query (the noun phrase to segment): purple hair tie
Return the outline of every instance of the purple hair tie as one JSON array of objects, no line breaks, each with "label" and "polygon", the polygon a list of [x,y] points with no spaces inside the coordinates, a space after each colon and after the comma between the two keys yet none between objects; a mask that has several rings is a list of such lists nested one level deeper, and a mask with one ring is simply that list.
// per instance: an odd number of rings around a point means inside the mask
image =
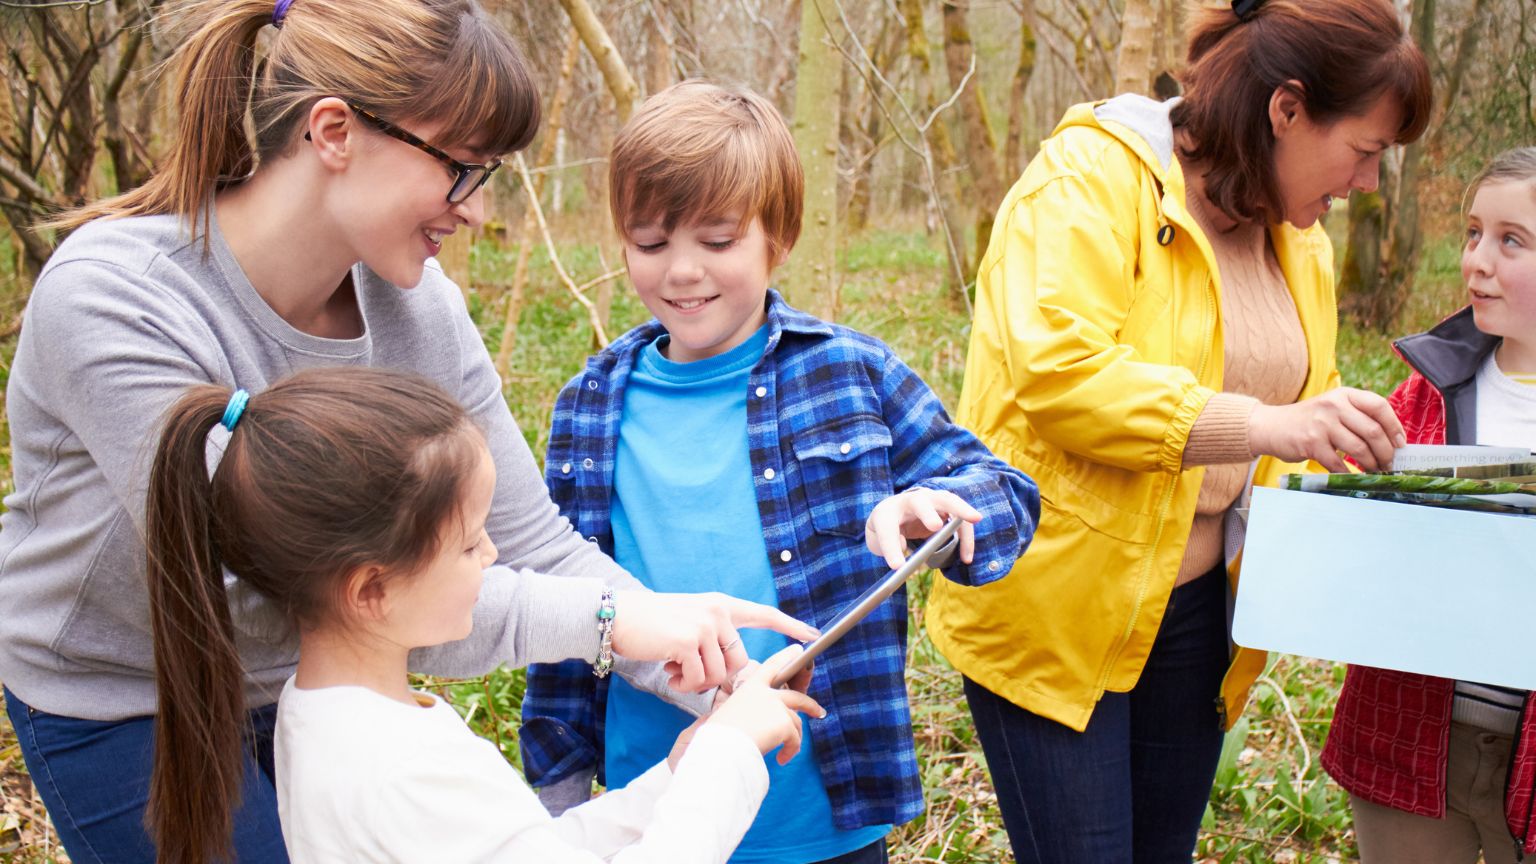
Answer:
[{"label": "purple hair tie", "polygon": [[1261,5],[1263,5],[1264,0],[1232,0],[1231,6],[1234,13],[1241,22],[1246,22],[1252,19]]},{"label": "purple hair tie", "polygon": [[284,20],[293,0],[276,0],[271,23],[276,28],[281,29]]}]

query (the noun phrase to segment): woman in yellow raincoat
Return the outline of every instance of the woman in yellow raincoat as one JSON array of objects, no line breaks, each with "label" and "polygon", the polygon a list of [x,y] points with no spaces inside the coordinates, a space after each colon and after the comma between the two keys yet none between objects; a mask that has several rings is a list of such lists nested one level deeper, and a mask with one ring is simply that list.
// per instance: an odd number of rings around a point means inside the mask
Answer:
[{"label": "woman in yellow raincoat", "polygon": [[959,415],[997,454],[1038,481],[1043,511],[1034,544],[1011,577],[977,589],[935,583],[927,618],[932,639],[960,671],[1015,853],[1020,862],[1189,862],[1227,725],[1239,715],[1265,657],[1229,646],[1228,609],[1245,492],[1311,460],[1338,471],[1347,455],[1368,469],[1388,465],[1403,432],[1383,398],[1341,386],[1334,359],[1336,319],[1332,249],[1318,221],[1335,199],[1375,188],[1383,151],[1421,135],[1432,105],[1427,64],[1387,0],[1237,0],[1230,9],[1206,9],[1193,21],[1184,99],[1161,103],[1132,95],[1072,108],[1006,197],[978,275],[976,312]]}]

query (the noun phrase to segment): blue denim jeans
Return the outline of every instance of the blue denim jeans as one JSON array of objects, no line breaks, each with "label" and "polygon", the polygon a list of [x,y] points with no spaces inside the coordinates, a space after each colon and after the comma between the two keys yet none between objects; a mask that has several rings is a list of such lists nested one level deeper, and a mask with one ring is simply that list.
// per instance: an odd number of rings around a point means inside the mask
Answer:
[{"label": "blue denim jeans", "polygon": [[1130,693],[1105,693],[1082,734],[1021,708],[966,678],[964,686],[1015,857],[1020,864],[1120,864],[1189,864],[1224,739],[1216,705],[1229,657],[1224,574],[1214,571],[1175,589],[1141,677]]},{"label": "blue denim jeans", "polygon": [[[76,864],[155,864],[155,851],[143,823],[152,768],[153,716],[113,722],[92,721],[49,714],[29,707],[6,688],[3,698],[32,780],[72,861]],[[235,861],[246,864],[288,864],[279,823],[274,782],[273,732],[276,718],[276,704],[250,711],[250,742],[255,758],[248,758],[241,803],[234,816]]]}]

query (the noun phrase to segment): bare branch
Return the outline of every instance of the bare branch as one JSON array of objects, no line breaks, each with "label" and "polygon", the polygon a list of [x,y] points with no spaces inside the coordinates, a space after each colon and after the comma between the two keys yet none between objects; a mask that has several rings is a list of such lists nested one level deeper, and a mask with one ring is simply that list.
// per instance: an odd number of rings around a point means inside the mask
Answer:
[{"label": "bare branch", "polygon": [[[600,347],[607,347],[610,341],[604,328],[597,309],[593,303],[569,275],[561,262],[539,202],[536,198],[529,196],[529,204],[534,214],[548,252],[552,266],[563,283],[577,301],[587,310],[590,323],[593,328],[594,336]],[[518,152],[514,156],[514,165],[526,188],[532,188],[532,180],[522,153]],[[590,284],[600,284],[603,279],[600,279]]]},{"label": "bare branch", "polygon": [[[932,205],[942,215],[945,209],[939,190],[932,149],[927,139],[927,130],[941,112],[955,103],[974,70],[974,53],[971,59],[971,67],[958,88],[923,122],[919,122],[901,94],[873,62],[849,22],[840,0],[832,0],[847,39],[867,62],[860,62],[840,40],[833,40],[834,47],[855,67],[870,89],[872,101],[887,119],[893,133],[906,149],[918,157],[923,167],[926,190]],[[946,217],[939,221],[958,290],[968,315],[971,310],[968,287],[957,244]],[[918,146],[901,134],[898,121],[880,97],[876,81],[887,90],[907,120],[918,132]],[[816,4],[817,12],[825,18],[825,10],[820,0],[809,0]]]},{"label": "bare branch", "polygon": [[32,175],[4,154],[0,154],[0,176],[10,182],[35,201],[42,202],[53,202],[53,196],[31,176]]},{"label": "bare branch", "polygon": [[55,2],[16,2],[16,0],[0,0],[0,7],[30,10],[65,7],[86,8],[102,5],[107,0],[55,0]]}]

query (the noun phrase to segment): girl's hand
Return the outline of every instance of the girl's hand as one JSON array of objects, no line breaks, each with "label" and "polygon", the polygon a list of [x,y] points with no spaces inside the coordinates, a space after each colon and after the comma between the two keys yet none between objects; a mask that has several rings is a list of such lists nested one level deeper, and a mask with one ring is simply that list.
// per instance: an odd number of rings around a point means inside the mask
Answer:
[{"label": "girl's hand", "polygon": [[723,724],[744,732],[753,740],[761,753],[767,754],[777,747],[781,747],[776,759],[780,765],[786,764],[801,750],[802,728],[799,713],[806,713],[818,718],[826,717],[826,713],[817,702],[804,693],[793,689],[774,689],[771,684],[774,674],[791,658],[803,651],[800,645],[791,645],[780,651],[767,661],[750,677],[738,683],[736,689],[703,722]]},{"label": "girl's hand", "polygon": [[635,660],[665,661],[671,687],[681,692],[698,692],[727,683],[749,661],[737,630],[742,627],[760,627],[774,630],[799,641],[816,638],[818,631],[775,608],[717,593],[669,594],[644,591],[623,591],[614,593],[615,614],[612,641],[614,653]]},{"label": "girl's hand", "polygon": [[1349,470],[1343,457],[1348,456],[1368,472],[1390,470],[1394,448],[1406,443],[1403,429],[1387,401],[1377,394],[1353,388],[1338,388],[1307,400],[1284,406],[1257,405],[1249,419],[1249,446],[1254,453],[1273,456],[1288,462],[1316,461],[1332,472],[1343,473]]},{"label": "girl's hand", "polygon": [[870,552],[884,558],[893,571],[901,566],[906,556],[906,540],[926,538],[939,530],[949,517],[958,517],[965,521],[959,528],[959,558],[966,564],[972,563],[975,545],[974,526],[983,515],[953,493],[918,486],[891,496],[878,503],[866,521],[866,545]]}]

